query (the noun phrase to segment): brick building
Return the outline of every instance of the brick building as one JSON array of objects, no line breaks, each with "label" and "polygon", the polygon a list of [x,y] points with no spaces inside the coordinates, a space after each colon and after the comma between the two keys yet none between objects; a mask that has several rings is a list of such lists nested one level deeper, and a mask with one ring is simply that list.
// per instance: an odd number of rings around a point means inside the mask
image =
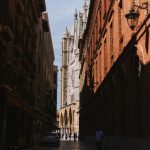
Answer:
[{"label": "brick building", "polygon": [[95,132],[96,128],[102,128],[105,134],[104,147],[110,149],[140,149],[143,143],[144,145],[143,149],[150,146],[148,144],[150,132],[149,127],[150,123],[149,119],[149,95],[148,91],[150,87],[148,83],[150,79],[149,76],[150,73],[149,68],[149,59],[150,61],[149,53],[150,39],[149,41],[150,23],[150,12],[146,13],[146,9],[139,9],[139,21],[133,31],[130,28],[125,17],[126,13],[128,13],[132,5],[141,5],[146,1],[142,0],[134,0],[130,1],[124,0],[118,0],[106,1],[94,0],[96,1],[91,1],[87,25],[86,29],[79,43],[81,68],[80,73],[80,137],[88,140],[95,136]]},{"label": "brick building", "polygon": [[34,83],[35,102],[34,103],[34,139],[33,143],[36,144],[40,143],[41,138],[41,134],[45,131],[50,130],[55,122],[55,117],[54,113],[56,113],[56,99],[54,95],[54,90],[56,87],[54,80],[54,76],[55,68],[53,64],[55,57],[54,58],[54,53],[50,28],[48,17],[48,13],[43,10],[38,20],[38,23],[36,27],[37,33],[37,45],[35,53],[36,69],[36,73]]},{"label": "brick building", "polygon": [[51,36],[48,20],[46,9],[45,0],[35,0],[31,1],[15,0],[1,0],[0,3],[0,149],[3,149],[7,146],[12,146],[16,145],[21,146],[30,146],[34,144],[39,141],[40,135],[43,131],[43,129],[47,129],[51,127],[53,118],[51,114],[49,101],[54,99],[50,89],[54,90],[53,89],[53,67],[54,55]]}]

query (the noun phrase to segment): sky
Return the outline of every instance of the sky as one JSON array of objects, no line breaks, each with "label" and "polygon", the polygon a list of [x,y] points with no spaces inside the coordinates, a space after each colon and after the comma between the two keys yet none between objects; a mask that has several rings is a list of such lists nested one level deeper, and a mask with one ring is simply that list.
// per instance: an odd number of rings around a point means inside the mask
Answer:
[{"label": "sky", "polygon": [[46,10],[48,13],[50,26],[52,38],[54,51],[55,55],[55,60],[54,64],[57,65],[59,70],[58,75],[58,86],[57,103],[57,110],[59,110],[60,92],[60,75],[61,57],[61,43],[62,37],[65,31],[67,25],[68,30],[69,29],[70,29],[72,25],[74,17],[75,9],[77,9],[79,13],[79,11],[81,11],[84,1],[85,0],[46,0]]}]

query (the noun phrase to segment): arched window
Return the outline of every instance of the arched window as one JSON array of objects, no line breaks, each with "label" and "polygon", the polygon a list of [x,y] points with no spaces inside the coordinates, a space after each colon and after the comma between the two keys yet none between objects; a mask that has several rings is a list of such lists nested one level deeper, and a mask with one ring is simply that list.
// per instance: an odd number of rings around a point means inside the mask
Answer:
[{"label": "arched window", "polygon": [[65,123],[64,121],[65,125],[67,125],[68,122],[67,117],[67,111],[65,109],[64,119]]},{"label": "arched window", "polygon": [[69,113],[69,114],[70,126],[72,123],[72,113],[70,108]]},{"label": "arched window", "polygon": [[63,128],[63,117],[61,113],[60,120],[60,124]]}]

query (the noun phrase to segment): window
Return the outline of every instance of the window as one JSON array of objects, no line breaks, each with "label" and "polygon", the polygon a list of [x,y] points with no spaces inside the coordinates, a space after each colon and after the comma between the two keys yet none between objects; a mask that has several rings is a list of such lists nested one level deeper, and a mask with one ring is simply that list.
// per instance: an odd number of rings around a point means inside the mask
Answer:
[{"label": "window", "polygon": [[101,82],[101,75],[102,77],[101,72],[102,68],[101,57],[101,52],[100,50],[99,57],[99,65],[101,67],[97,70],[101,71],[99,73],[99,79]]},{"label": "window", "polygon": [[93,34],[93,53],[95,50],[95,45],[96,41],[95,36],[95,27],[94,25]]},{"label": "window", "polygon": [[121,51],[123,47],[123,43],[122,30],[122,0],[120,0],[119,5],[118,16],[118,20],[119,34],[119,43],[120,41],[119,46],[119,50]]},{"label": "window", "polygon": [[104,44],[104,68],[105,66],[104,70],[105,68],[105,74],[107,70],[107,42],[105,37]]},{"label": "window", "polygon": [[40,74],[41,66],[41,61],[39,56],[38,63],[38,71]]},{"label": "window", "polygon": [[99,16],[100,22],[99,20],[100,24],[100,26],[99,24],[100,28],[99,32],[101,33],[102,29],[102,18],[101,7],[99,9]]},{"label": "window", "polygon": [[74,68],[72,68],[71,77],[72,85],[73,89],[75,85],[75,75]]},{"label": "window", "polygon": [[[98,30],[100,30],[98,28],[100,26],[98,25],[99,20],[98,20],[98,16],[96,17],[96,23],[95,26],[96,26],[96,42],[98,41],[98,34],[99,33]],[[97,43],[96,43],[97,44]]]},{"label": "window", "polygon": [[71,96],[71,101],[72,103],[75,99],[75,97],[73,93]]},{"label": "window", "polygon": [[64,39],[64,50],[67,49],[67,41],[68,40]]},{"label": "window", "polygon": [[54,100],[57,100],[57,91],[58,90],[54,89]]},{"label": "window", "polygon": [[67,77],[67,70],[64,70],[63,73],[64,78]]},{"label": "window", "polygon": [[94,76],[95,78],[94,73],[94,66],[93,68],[92,77],[93,83],[91,83],[92,86],[95,86],[92,84],[95,83],[94,79],[95,80]]},{"label": "window", "polygon": [[92,58],[92,51],[93,41],[91,37],[90,48],[90,62]]},{"label": "window", "polygon": [[113,34],[113,20],[110,26],[110,52],[111,64],[113,63],[113,37],[114,39]]},{"label": "window", "polygon": [[54,82],[57,83],[57,73],[54,73]]},{"label": "window", "polygon": [[104,14],[103,19],[107,18],[106,17],[106,0],[104,0]]},{"label": "window", "polygon": [[96,63],[96,78],[95,76],[96,80],[96,87],[98,83],[98,73],[97,69],[98,71],[97,60]]},{"label": "window", "polygon": [[68,52],[64,52],[63,58],[64,56],[63,61],[64,61],[63,64],[65,66],[69,65],[68,64]]},{"label": "window", "polygon": [[67,81],[68,80],[64,79],[64,89],[67,88]]}]

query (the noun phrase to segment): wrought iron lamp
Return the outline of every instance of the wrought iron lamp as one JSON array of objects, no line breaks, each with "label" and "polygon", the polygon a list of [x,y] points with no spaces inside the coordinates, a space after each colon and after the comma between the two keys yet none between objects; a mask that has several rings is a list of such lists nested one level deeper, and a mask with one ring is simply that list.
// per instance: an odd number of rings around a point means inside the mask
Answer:
[{"label": "wrought iron lamp", "polygon": [[[139,9],[146,9],[146,13],[148,16],[148,1],[143,3],[141,4],[143,5],[133,5],[130,10],[129,13],[128,12],[125,16],[127,19],[128,24],[131,29],[133,30],[136,26],[138,24],[139,14]],[[137,10],[135,10],[135,7],[137,7]]]}]

